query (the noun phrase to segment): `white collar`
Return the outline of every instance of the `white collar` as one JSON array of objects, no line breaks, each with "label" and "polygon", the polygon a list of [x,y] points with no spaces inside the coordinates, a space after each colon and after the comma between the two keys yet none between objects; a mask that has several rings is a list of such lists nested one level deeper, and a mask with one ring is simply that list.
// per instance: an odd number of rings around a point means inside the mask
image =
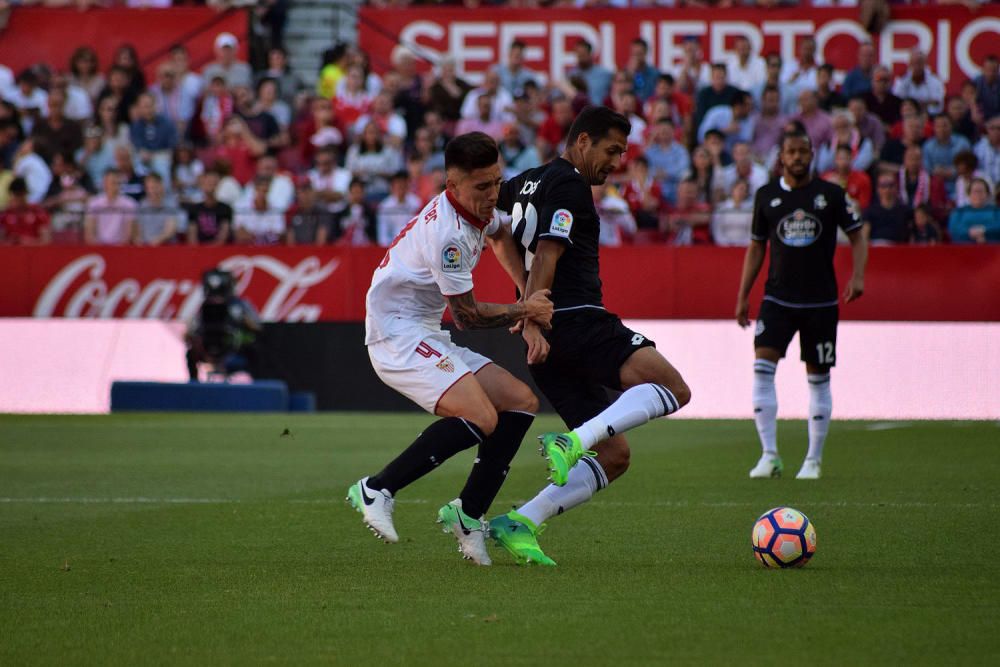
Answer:
[{"label": "white collar", "polygon": [[783,176],[781,176],[779,180],[779,184],[782,189],[788,192],[792,192],[792,188],[788,185]]}]

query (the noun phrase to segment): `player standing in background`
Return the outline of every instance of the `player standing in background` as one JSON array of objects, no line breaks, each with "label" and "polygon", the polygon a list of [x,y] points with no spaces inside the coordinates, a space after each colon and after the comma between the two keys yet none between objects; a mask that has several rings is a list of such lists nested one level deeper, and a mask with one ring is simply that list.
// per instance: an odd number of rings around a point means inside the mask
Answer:
[{"label": "player standing in background", "polygon": [[745,256],[735,315],[741,328],[749,326],[749,294],[763,263],[766,247],[770,242],[771,258],[765,293],[756,324],[754,378],[752,394],[755,421],[764,453],[750,473],[751,478],[780,477],[783,467],[776,445],[777,400],[774,381],[778,361],[783,358],[794,333],[799,332],[802,361],[806,363],[810,395],[808,430],[808,452],[796,479],[819,479],[822,456],[832,410],[830,370],[836,363],[836,339],[838,319],[838,288],[833,264],[839,226],[850,238],[854,271],[843,294],[848,303],[863,295],[867,247],[860,218],[840,186],[812,177],[810,170],[814,150],[805,131],[785,133],[781,139],[779,156],[783,175],[758,190],[755,201],[750,245]]},{"label": "player standing in background", "polygon": [[[545,520],[581,504],[626,472],[629,465],[629,447],[623,433],[655,418],[675,412],[690,400],[690,391],[678,371],[656,350],[654,342],[631,330],[604,308],[599,270],[600,221],[591,193],[591,186],[600,185],[619,167],[631,128],[628,119],[606,107],[586,107],[568,130],[564,155],[543,166],[525,172],[503,185],[497,208],[512,215],[513,233],[523,250],[525,266],[529,271],[525,293],[550,289],[555,307],[551,333],[545,334],[535,321],[525,320],[522,334],[527,344],[529,372],[572,432],[544,434],[540,437],[553,482],[522,507],[490,521],[491,535],[521,563],[556,564],[539,548],[536,537]],[[616,401],[610,401],[606,388],[625,391]]]},{"label": "player standing in background", "polygon": [[533,420],[539,402],[529,387],[483,356],[454,344],[440,325],[446,303],[460,329],[479,329],[509,326],[525,318],[541,327],[549,327],[553,307],[545,290],[536,290],[523,302],[507,305],[476,302],[471,274],[487,241],[521,292],[525,289],[525,268],[510,233],[494,210],[501,178],[496,141],[480,132],[458,136],[445,146],[446,188],[400,231],[374,274],[366,302],[366,344],[374,369],[381,380],[440,419],[427,427],[402,454],[377,474],[362,478],[350,487],[347,498],[375,534],[387,542],[399,541],[392,519],[395,494],[454,455],[477,444],[480,450],[460,497],[440,508],[437,520],[456,536],[462,555],[481,565],[491,564],[484,541],[488,528],[484,515],[504,482],[510,463]]}]

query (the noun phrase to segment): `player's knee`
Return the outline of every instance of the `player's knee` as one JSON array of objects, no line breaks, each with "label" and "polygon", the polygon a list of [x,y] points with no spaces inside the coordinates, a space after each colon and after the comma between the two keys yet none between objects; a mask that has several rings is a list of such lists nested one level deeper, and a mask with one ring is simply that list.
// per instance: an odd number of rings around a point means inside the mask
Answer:
[{"label": "player's knee", "polygon": [[678,409],[683,407],[689,403],[691,399],[691,390],[684,380],[679,378],[674,387],[671,387],[671,390],[678,403]]},{"label": "player's knee", "polygon": [[481,407],[472,414],[465,418],[475,424],[487,438],[496,430],[498,416],[496,411],[490,404]]},{"label": "player's knee", "polygon": [[539,408],[539,401],[537,397],[526,384],[521,383],[518,388],[512,409],[536,414]]}]

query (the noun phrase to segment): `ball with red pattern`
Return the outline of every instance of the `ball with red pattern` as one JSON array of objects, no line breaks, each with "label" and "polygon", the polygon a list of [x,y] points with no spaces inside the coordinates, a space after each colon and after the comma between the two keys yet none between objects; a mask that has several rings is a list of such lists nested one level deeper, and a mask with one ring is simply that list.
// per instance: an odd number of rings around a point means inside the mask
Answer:
[{"label": "ball with red pattern", "polygon": [[755,523],[752,533],[752,543],[754,555],[765,567],[774,568],[802,567],[816,552],[816,533],[814,525],[801,511],[788,507],[778,507],[765,512]]}]

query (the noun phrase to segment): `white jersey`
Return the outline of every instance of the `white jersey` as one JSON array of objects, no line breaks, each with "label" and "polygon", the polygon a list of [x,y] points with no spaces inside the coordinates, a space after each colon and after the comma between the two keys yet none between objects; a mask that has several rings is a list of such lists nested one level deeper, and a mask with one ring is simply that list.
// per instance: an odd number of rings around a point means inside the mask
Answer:
[{"label": "white jersey", "polygon": [[501,224],[499,214],[494,212],[492,218],[485,224],[466,212],[457,210],[454,200],[445,192],[430,201],[403,229],[389,247],[385,257],[375,271],[366,299],[366,345],[371,345],[394,335],[410,331],[416,326],[439,331],[442,316],[447,304],[445,297],[463,294],[473,289],[472,271],[478,263],[487,236],[495,234]]}]

